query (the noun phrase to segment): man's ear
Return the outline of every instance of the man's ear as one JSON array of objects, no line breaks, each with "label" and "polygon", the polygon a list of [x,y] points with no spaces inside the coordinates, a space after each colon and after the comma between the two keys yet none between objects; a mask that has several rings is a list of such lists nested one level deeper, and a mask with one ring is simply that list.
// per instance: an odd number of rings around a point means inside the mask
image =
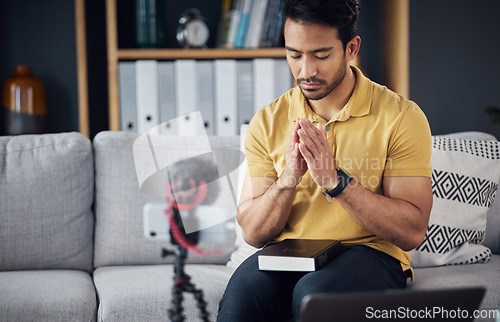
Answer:
[{"label": "man's ear", "polygon": [[361,43],[361,38],[358,36],[354,36],[349,42],[346,47],[346,53],[345,51],[346,56],[348,59],[350,61],[355,59],[359,51]]}]

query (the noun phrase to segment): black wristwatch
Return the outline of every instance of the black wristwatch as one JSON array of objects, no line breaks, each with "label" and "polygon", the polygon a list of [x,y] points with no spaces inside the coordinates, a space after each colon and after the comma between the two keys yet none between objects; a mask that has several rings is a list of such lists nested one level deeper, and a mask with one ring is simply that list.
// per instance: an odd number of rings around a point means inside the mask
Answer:
[{"label": "black wristwatch", "polygon": [[328,202],[331,203],[333,198],[340,194],[347,186],[353,179],[349,174],[339,167],[336,170],[340,178],[340,182],[338,184],[334,189],[330,190],[325,190],[323,193],[325,196]]}]

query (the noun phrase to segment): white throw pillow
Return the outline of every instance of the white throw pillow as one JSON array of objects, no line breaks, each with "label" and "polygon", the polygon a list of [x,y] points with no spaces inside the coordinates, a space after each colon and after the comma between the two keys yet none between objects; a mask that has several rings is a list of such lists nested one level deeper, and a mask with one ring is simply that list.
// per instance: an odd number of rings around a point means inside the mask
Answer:
[{"label": "white throw pillow", "polygon": [[450,137],[440,136],[434,136],[433,141],[431,161],[433,169],[432,174],[433,206],[426,235],[422,244],[411,252],[411,263],[413,267],[421,267],[460,264],[479,263],[488,261],[491,257],[491,251],[481,244],[485,236],[487,212],[495,200],[496,192],[500,176],[500,164],[499,141],[493,140],[467,140],[459,138],[455,135]]}]

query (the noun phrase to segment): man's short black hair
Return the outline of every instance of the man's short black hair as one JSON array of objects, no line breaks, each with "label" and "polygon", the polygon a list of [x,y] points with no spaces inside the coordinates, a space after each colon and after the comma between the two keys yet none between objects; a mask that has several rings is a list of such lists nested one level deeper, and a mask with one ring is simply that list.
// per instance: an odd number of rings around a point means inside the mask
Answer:
[{"label": "man's short black hair", "polygon": [[358,18],[360,9],[359,0],[285,0],[283,11],[283,21],[290,19],[297,22],[306,23],[315,23],[329,26],[337,28],[340,40],[342,41],[345,50],[348,42],[356,35]]}]

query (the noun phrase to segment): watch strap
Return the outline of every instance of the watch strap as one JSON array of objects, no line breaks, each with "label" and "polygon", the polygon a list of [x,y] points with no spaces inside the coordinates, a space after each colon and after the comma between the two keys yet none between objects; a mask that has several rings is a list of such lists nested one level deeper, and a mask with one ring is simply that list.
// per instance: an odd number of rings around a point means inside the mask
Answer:
[{"label": "watch strap", "polygon": [[348,185],[348,184],[354,179],[350,176],[343,170],[340,167],[336,169],[336,171],[340,178],[340,182],[338,183],[336,187],[331,190],[326,190],[322,193],[327,197],[327,199],[330,203],[332,199],[333,198],[340,194]]}]

